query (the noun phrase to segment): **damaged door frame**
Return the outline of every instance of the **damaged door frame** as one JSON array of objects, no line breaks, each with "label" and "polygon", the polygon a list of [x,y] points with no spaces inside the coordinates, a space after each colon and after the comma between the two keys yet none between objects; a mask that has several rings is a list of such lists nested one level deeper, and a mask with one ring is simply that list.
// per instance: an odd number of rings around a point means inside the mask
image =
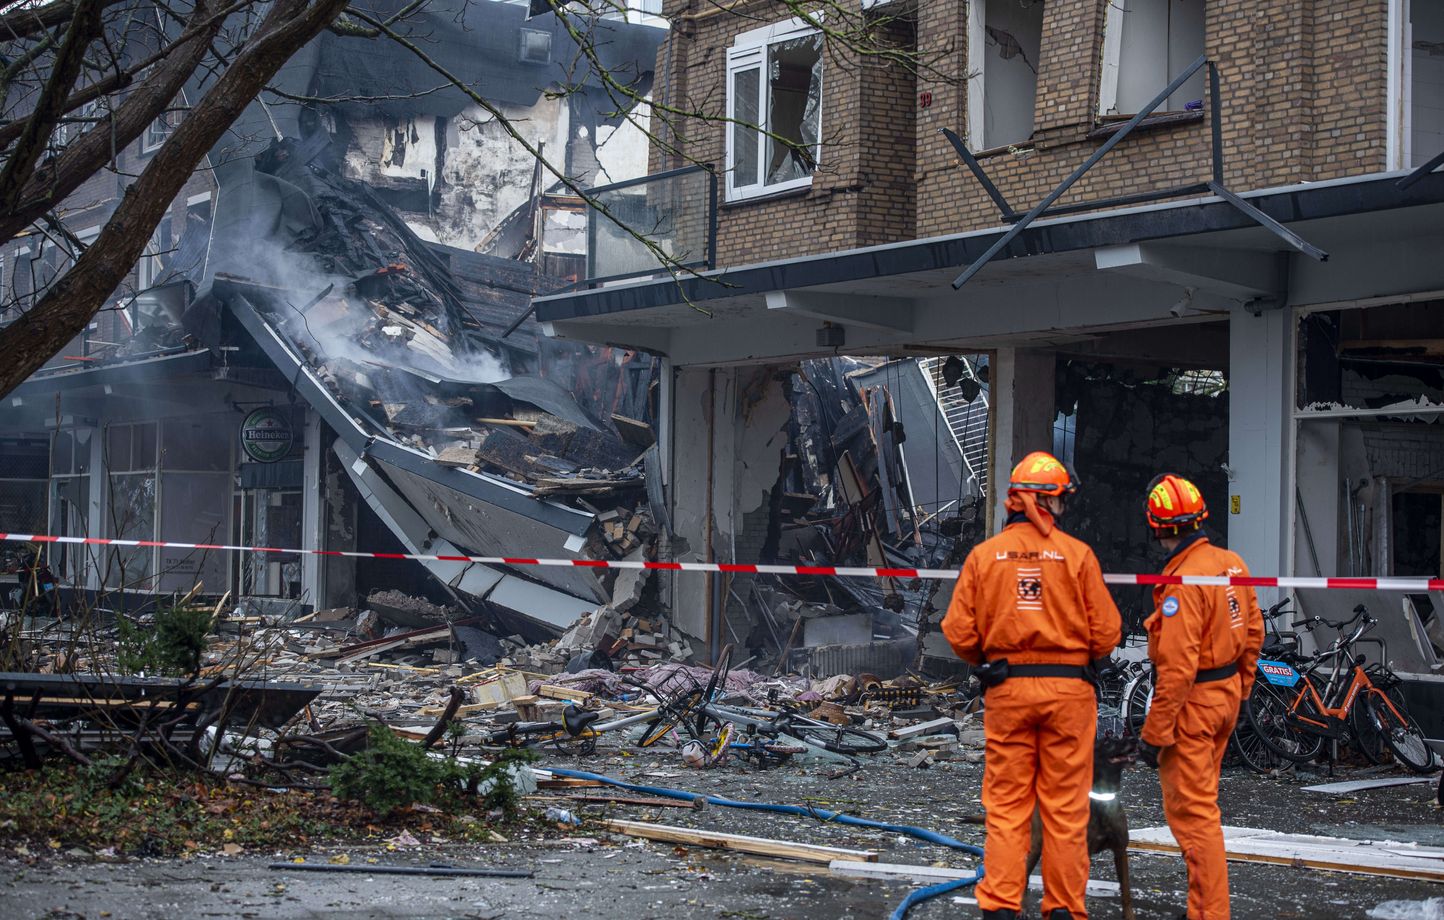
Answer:
[{"label": "damaged door frame", "polygon": [[[1333,421],[1343,422],[1417,415],[1444,416],[1444,406],[1420,407],[1403,412],[1396,410],[1361,408],[1310,410],[1299,408],[1298,375],[1299,328],[1302,320],[1311,313],[1380,307],[1444,299],[1444,289],[1339,301],[1289,305],[1290,320],[1285,371],[1286,379],[1290,381],[1285,492],[1288,510],[1284,547],[1285,568],[1281,574],[1290,576],[1296,574],[1296,555],[1298,551],[1298,534],[1302,512],[1298,487],[1299,440],[1302,425],[1310,422]],[[1348,575],[1366,575],[1368,572],[1349,572]],[[1375,572],[1379,576],[1387,576],[1389,572]]]}]

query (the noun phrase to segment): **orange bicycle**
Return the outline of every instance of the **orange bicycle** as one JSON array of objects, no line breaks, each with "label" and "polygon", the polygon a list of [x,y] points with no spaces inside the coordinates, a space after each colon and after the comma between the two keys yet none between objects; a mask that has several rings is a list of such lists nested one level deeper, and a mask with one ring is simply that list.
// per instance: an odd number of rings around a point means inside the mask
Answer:
[{"label": "orange bicycle", "polygon": [[[1354,645],[1378,622],[1359,604],[1350,620],[1333,623],[1315,615],[1294,621],[1292,626],[1313,629],[1323,625],[1338,631],[1338,636],[1326,650],[1295,667],[1289,660],[1259,659],[1257,681],[1244,707],[1245,717],[1263,744],[1282,758],[1303,764],[1319,755],[1326,741],[1354,741],[1361,745],[1382,743],[1409,770],[1423,774],[1433,771],[1433,756],[1418,725],[1399,701],[1371,680],[1371,671],[1384,683],[1397,682],[1383,665],[1366,666],[1363,656],[1354,654]],[[1316,683],[1315,675],[1327,664],[1332,666],[1321,690]]]}]

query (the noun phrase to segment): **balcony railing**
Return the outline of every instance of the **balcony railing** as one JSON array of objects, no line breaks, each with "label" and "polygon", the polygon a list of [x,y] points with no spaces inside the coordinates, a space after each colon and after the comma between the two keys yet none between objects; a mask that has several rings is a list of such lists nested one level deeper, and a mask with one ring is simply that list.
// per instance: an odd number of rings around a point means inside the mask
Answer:
[{"label": "balcony railing", "polygon": [[710,166],[694,165],[591,189],[588,193],[587,250],[585,286],[679,270],[711,269],[715,264],[717,225],[717,176]]}]

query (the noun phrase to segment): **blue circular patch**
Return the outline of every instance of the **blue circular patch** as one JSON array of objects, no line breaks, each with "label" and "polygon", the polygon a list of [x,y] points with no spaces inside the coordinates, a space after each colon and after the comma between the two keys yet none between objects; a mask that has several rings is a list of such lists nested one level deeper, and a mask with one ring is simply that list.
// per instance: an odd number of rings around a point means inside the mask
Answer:
[{"label": "blue circular patch", "polygon": [[1166,597],[1163,602],[1161,609],[1164,617],[1173,617],[1178,611],[1180,606],[1179,601],[1176,597]]}]

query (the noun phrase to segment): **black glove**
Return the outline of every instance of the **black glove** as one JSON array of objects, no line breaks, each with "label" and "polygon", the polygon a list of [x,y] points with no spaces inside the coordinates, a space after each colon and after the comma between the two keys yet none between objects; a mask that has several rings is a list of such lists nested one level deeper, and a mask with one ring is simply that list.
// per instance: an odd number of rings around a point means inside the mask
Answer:
[{"label": "black glove", "polygon": [[1158,760],[1158,756],[1161,750],[1160,748],[1145,741],[1140,740],[1138,750],[1138,757],[1141,762],[1156,770],[1159,766]]}]

